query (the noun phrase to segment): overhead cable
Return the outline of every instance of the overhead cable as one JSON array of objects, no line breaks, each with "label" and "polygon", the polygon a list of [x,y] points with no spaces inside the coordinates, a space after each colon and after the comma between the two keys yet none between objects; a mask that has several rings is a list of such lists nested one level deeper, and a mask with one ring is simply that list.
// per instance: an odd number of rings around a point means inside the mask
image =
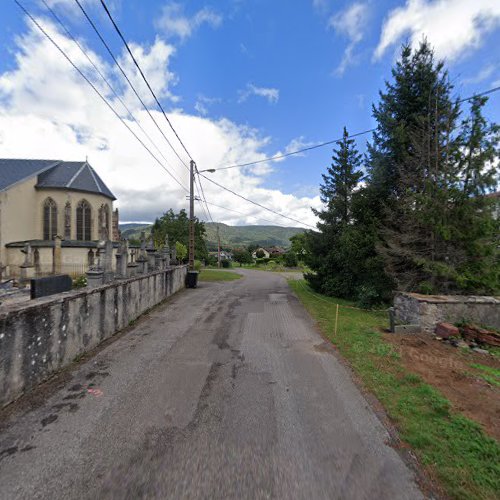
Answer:
[{"label": "overhead cable", "polygon": [[76,65],[64,51],[27,10],[18,0],[13,0],[19,7],[35,25],[44,35],[57,49],[94,91],[113,113],[122,123],[143,147],[153,158],[168,174],[179,186],[187,192],[190,192],[180,182],[162,163],[122,118],[118,112],[113,108],[97,88],[89,79]]}]

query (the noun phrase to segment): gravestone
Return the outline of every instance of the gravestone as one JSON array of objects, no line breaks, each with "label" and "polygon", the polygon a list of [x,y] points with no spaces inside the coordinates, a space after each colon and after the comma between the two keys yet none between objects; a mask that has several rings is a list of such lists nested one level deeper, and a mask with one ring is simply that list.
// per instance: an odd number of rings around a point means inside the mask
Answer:
[{"label": "gravestone", "polygon": [[138,271],[140,274],[144,274],[148,272],[148,260],[146,248],[146,242],[145,233],[146,232],[142,231],[140,241],[141,245],[138,257],[136,261],[138,266]]},{"label": "gravestone", "polygon": [[71,290],[72,288],[72,278],[68,275],[55,275],[44,277],[31,279],[31,286],[30,293],[31,299],[47,296]]},{"label": "gravestone", "polygon": [[128,240],[123,239],[120,243],[119,251],[116,256],[117,260],[117,273],[123,278],[127,277],[128,255],[129,255]]},{"label": "gravestone", "polygon": [[146,251],[148,260],[148,268],[151,272],[152,271],[156,269],[156,260],[155,256],[156,252],[154,247],[153,238],[151,234],[149,238],[148,237],[148,242]]}]

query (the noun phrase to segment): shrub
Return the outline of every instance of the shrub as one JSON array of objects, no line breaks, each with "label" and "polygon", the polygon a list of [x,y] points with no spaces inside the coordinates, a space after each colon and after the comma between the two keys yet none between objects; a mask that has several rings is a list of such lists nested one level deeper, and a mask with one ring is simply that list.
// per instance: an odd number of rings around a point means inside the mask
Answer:
[{"label": "shrub", "polygon": [[372,308],[378,304],[380,304],[380,296],[377,290],[373,286],[367,285],[363,285],[359,287],[358,296],[358,306],[362,308],[368,309]]},{"label": "shrub", "polygon": [[195,260],[194,263],[194,269],[199,272],[200,271],[202,266],[202,262],[199,260]]},{"label": "shrub", "polygon": [[223,268],[230,268],[231,266],[231,261],[227,259],[225,259],[221,261],[221,264]]},{"label": "shrub", "polygon": [[296,253],[292,251],[288,251],[283,257],[283,261],[286,267],[297,267],[298,263],[298,261]]},{"label": "shrub", "polygon": [[205,264],[208,266],[217,266],[218,262],[217,257],[213,255],[208,255],[208,256],[205,260]]},{"label": "shrub", "polygon": [[76,277],[73,281],[73,288],[82,288],[87,286],[87,279],[85,275],[83,275]]}]

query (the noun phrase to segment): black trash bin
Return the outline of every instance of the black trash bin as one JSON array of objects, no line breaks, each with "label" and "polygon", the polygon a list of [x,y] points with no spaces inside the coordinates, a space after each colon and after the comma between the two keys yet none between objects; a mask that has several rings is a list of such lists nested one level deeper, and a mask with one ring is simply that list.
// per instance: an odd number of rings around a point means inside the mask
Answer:
[{"label": "black trash bin", "polygon": [[188,271],[186,278],[186,284],[188,288],[196,288],[197,286],[199,272],[197,271]]}]

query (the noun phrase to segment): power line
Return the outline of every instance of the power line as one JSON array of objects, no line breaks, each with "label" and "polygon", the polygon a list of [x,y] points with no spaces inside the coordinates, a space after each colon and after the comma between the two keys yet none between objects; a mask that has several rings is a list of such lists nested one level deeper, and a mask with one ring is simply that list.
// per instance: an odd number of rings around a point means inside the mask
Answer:
[{"label": "power line", "polygon": [[[237,168],[241,168],[277,160],[296,155],[312,150],[324,147],[341,141],[343,137],[331,140],[311,146],[286,153],[273,156],[258,160],[245,163],[231,165],[223,167],[215,168],[216,171]],[[458,103],[464,102],[496,92],[500,90],[500,86],[495,87],[471,96],[455,101]],[[368,134],[376,131],[376,128],[372,128],[367,130],[353,134],[349,134],[347,138],[352,138]]]},{"label": "power line", "polygon": [[300,224],[307,226],[313,229],[317,229],[313,226],[293,218],[280,213],[259,203],[249,199],[224,186],[209,178],[202,174],[198,174],[201,176],[222,189],[223,189],[244,200],[266,210],[279,216]]},{"label": "power line", "polygon": [[457,103],[461,103],[467,101],[480,97],[493,93],[500,90],[500,85],[496,87],[492,88],[482,92],[463,99],[458,100]]},{"label": "power line", "polygon": [[168,166],[168,161],[160,149],[145,130],[140,123],[134,116],[132,112],[114,88],[106,77],[100,70],[78,41],[72,34],[63,22],[51,7],[47,4],[46,0],[42,0],[43,3],[54,18],[64,30],[68,37],[70,37],[80,50],[110,90],[126,111],[129,117],[138,127],[147,138],[151,144],[162,157]]},{"label": "power line", "polygon": [[185,161],[180,156],[172,145],[144,102],[115,56],[107,43],[82,5],[79,0],[74,0],[95,32],[106,49],[113,61],[120,71],[142,106],[149,116],[169,146],[185,167],[189,169]]},{"label": "power line", "polygon": [[137,135],[110,104],[97,88],[82,71],[78,68],[64,51],[27,10],[18,0],[13,0],[17,5],[57,49],[70,64],[96,93],[106,105],[123,124],[136,139],[166,172],[171,176],[174,181],[178,183],[180,187],[186,191],[188,191],[172,174]]},{"label": "power line", "polygon": [[[196,173],[197,174],[199,175],[195,178],[195,182],[198,181],[202,194],[205,204],[207,204],[207,201],[203,187],[198,170],[195,163],[195,167]],[[214,222],[211,215],[209,207],[207,206],[208,213],[212,222]]]},{"label": "power line", "polygon": [[201,190],[201,197],[204,202],[206,206],[206,211],[208,212],[208,216],[211,221],[214,222],[210,210],[208,206],[206,197],[201,180],[199,177],[195,178],[195,182],[199,196],[200,194],[198,187],[198,183]]},{"label": "power line", "polygon": [[[291,156],[303,153],[312,150],[336,143],[342,140],[342,137],[337,139],[332,140],[318,144],[304,148],[290,152],[265,158],[260,160],[217,168],[214,170],[223,170],[235,168],[241,168],[267,162],[285,158]],[[353,134],[348,137],[355,137],[367,134],[377,130],[374,128],[368,130],[354,134]]]},{"label": "power line", "polygon": [[138,70],[151,93],[154,99],[162,112],[164,117],[188,156],[192,161],[193,159],[192,157],[167,116],[161,104],[157,98],[153,90],[150,85],[137,61],[129,47],[129,46],[122,33],[113,18],[104,1],[105,0],[100,0],[101,4],[119,36],[124,44],[131,58]]}]

